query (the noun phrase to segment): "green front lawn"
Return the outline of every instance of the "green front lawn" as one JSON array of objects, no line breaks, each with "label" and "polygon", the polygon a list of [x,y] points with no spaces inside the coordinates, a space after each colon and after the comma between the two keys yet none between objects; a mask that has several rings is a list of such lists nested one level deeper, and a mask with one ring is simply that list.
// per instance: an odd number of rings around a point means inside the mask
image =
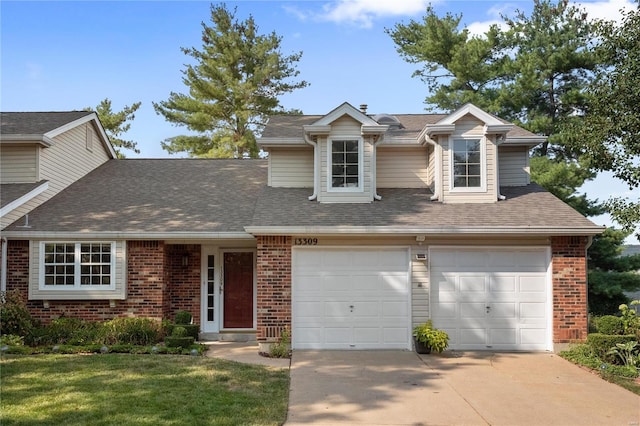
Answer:
[{"label": "green front lawn", "polygon": [[0,425],[24,424],[52,425],[79,424],[104,425],[237,425],[241,424],[278,425],[285,421],[287,409],[289,378],[288,371],[203,357],[163,355],[96,354],[90,355],[49,355],[29,356],[3,355],[0,361]]}]

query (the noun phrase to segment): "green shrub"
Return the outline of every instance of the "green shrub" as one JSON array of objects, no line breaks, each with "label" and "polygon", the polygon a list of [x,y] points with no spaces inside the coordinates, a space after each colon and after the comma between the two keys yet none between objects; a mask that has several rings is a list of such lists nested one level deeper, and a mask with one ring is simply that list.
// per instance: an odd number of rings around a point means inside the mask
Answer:
[{"label": "green shrub", "polygon": [[16,335],[8,334],[4,334],[0,336],[0,346],[4,345],[11,346],[23,346],[24,344],[24,338],[20,336]]},{"label": "green shrub", "polygon": [[175,323],[180,325],[191,324],[192,319],[192,315],[191,313],[187,311],[181,310],[176,313],[175,318]]},{"label": "green shrub", "polygon": [[186,336],[189,336],[194,338],[194,340],[198,340],[199,337],[200,327],[198,324],[186,324],[184,325],[180,325],[180,327],[183,327],[186,331]]},{"label": "green shrub", "polygon": [[629,378],[636,378],[639,376],[639,372],[637,368],[632,366],[624,365],[614,365],[608,364],[601,368],[601,373],[603,377],[607,378],[608,375]]},{"label": "green shrub", "polygon": [[281,336],[278,342],[271,344],[269,350],[269,356],[275,358],[289,358],[291,354],[290,345],[290,336],[289,331],[285,329],[281,331]]},{"label": "green shrub", "polygon": [[[638,317],[634,309],[630,309],[627,304],[621,304],[619,308],[621,315],[621,319],[623,326],[624,334],[638,334],[640,331],[640,317]],[[633,306],[640,305],[640,300],[634,300],[629,303]]]},{"label": "green shrub", "polygon": [[187,337],[187,329],[182,326],[176,326],[175,328],[174,326],[171,336],[174,337]]},{"label": "green shrub", "polygon": [[620,335],[624,334],[624,328],[622,318],[616,316],[610,315],[605,315],[600,317],[596,317],[594,321],[597,333],[609,335]]},{"label": "green shrub", "polygon": [[161,323],[155,320],[148,318],[118,318],[105,322],[103,326],[103,332],[99,342],[109,345],[118,344],[147,345],[156,343],[162,340],[163,332]]},{"label": "green shrub", "polygon": [[49,324],[34,330],[29,339],[29,344],[42,345],[69,344],[67,345],[83,345],[96,343],[102,331],[102,323],[85,321],[77,318],[71,318],[61,317],[54,320]]},{"label": "green shrub", "polygon": [[165,338],[165,344],[167,347],[171,347],[175,348],[179,347],[183,348],[187,348],[194,344],[194,340],[193,337],[187,336],[169,336]]},{"label": "green shrub", "polygon": [[27,308],[21,293],[17,290],[12,290],[0,294],[0,334],[11,334],[26,337],[34,328],[34,322]]},{"label": "green shrub", "polygon": [[623,344],[627,342],[636,340],[636,335],[609,335],[598,333],[593,333],[588,335],[587,342],[593,350],[595,356],[608,363],[614,364],[619,361],[615,354],[610,354],[609,351],[619,343]]}]

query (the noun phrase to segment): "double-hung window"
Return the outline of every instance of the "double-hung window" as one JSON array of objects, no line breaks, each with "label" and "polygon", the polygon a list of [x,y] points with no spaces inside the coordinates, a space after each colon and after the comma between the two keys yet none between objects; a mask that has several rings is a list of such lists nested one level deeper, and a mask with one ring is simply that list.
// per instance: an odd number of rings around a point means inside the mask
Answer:
[{"label": "double-hung window", "polygon": [[362,179],[362,141],[359,139],[334,139],[329,141],[330,151],[329,155],[330,163],[330,177],[329,181],[330,185],[330,190],[337,191],[343,190],[348,191],[357,190],[361,189]]},{"label": "double-hung window", "polygon": [[482,149],[483,145],[481,139],[455,139],[453,143],[452,168],[452,189],[458,189],[481,190],[484,186],[484,173]]},{"label": "double-hung window", "polygon": [[63,242],[41,242],[41,273],[40,288],[51,290],[89,290],[94,289],[106,290],[115,288],[115,242],[77,242],[73,243]]}]

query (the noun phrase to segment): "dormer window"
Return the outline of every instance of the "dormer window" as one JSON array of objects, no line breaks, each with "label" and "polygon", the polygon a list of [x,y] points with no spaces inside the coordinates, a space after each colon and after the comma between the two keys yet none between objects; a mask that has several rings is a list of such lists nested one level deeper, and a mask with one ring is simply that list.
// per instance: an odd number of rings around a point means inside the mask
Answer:
[{"label": "dormer window", "polygon": [[329,142],[329,169],[332,173],[329,177],[329,185],[331,191],[348,191],[361,190],[362,176],[362,140],[358,138],[350,138],[348,139],[331,139]]},{"label": "dormer window", "polygon": [[477,138],[473,139],[468,139],[456,139],[453,141],[452,160],[452,182],[451,189],[470,190],[482,190],[484,187],[484,173],[482,140]]}]

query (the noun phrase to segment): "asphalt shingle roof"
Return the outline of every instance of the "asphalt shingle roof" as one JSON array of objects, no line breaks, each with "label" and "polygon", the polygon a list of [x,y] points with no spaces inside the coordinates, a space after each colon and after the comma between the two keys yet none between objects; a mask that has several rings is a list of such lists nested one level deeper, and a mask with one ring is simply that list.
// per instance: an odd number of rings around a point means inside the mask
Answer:
[{"label": "asphalt shingle roof", "polygon": [[23,134],[27,135],[34,134],[43,135],[51,131],[92,113],[89,111],[69,111],[65,112],[0,112],[0,134],[5,135],[19,135]]},{"label": "asphalt shingle roof", "polygon": [[[322,115],[276,115],[270,117],[268,122],[261,135],[262,138],[285,138],[298,137],[302,138],[303,133],[302,128],[303,125],[311,125],[323,117]],[[447,116],[447,114],[391,114],[397,118],[404,127],[403,129],[397,129],[389,130],[389,134],[398,137],[417,137],[420,132],[424,129],[426,125],[435,124]],[[520,137],[535,136],[534,134],[518,126],[514,126],[506,137]],[[510,122],[497,118],[501,121],[506,124]]]},{"label": "asphalt shingle roof", "polygon": [[0,207],[5,206],[23,196],[27,194],[34,189],[43,184],[43,181],[32,183],[22,183],[0,184]]},{"label": "asphalt shingle roof", "polygon": [[[267,186],[267,160],[160,159],[152,160],[110,160],[30,213],[30,231],[81,232],[161,233],[194,232],[243,232],[246,226],[325,226],[387,227],[466,228],[501,227],[598,228],[594,224],[538,185],[502,188],[507,199],[496,203],[478,204],[447,204],[431,201],[429,191],[424,189],[378,189],[383,200],[361,204],[324,204],[308,200],[312,188],[272,188]],[[5,230],[19,230],[14,223]]]},{"label": "asphalt shingle roof", "polygon": [[[255,209],[256,200],[267,179],[267,162],[263,160],[218,160],[174,159],[132,160],[111,160],[96,169],[30,213],[30,231],[93,232],[244,232],[244,227],[251,222]],[[17,230],[16,225],[11,225],[6,230]]]}]

